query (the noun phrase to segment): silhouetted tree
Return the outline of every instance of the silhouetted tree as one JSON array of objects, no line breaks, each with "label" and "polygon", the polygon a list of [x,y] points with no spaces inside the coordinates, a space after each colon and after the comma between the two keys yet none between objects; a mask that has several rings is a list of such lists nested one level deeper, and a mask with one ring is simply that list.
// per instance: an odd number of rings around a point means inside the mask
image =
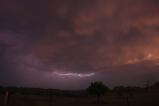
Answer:
[{"label": "silhouetted tree", "polygon": [[101,95],[104,95],[108,90],[109,92],[109,88],[106,86],[101,82],[94,82],[90,84],[90,86],[86,89],[89,94],[94,95],[97,97],[97,103],[101,103],[100,102]]}]

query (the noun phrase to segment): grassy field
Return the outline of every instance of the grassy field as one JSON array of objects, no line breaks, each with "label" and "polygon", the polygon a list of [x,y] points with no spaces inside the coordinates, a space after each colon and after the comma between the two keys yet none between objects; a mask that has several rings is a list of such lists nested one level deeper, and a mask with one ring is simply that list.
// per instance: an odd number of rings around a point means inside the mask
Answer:
[{"label": "grassy field", "polygon": [[[18,94],[10,95],[9,100],[9,102],[7,106],[159,106],[159,94],[154,92],[155,93],[150,92],[152,93],[142,93],[134,94],[132,95],[127,98],[127,96],[120,96],[116,94],[110,93],[102,97],[102,102],[99,104],[96,103],[96,99],[95,97],[87,96],[61,96],[63,95],[58,96],[52,95],[53,96],[43,95],[24,95]],[[0,95],[0,106],[4,106],[4,95]]]}]

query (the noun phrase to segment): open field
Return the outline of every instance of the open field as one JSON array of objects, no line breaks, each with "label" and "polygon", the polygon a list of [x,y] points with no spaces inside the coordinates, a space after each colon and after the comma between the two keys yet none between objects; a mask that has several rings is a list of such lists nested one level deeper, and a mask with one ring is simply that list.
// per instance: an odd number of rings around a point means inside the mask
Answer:
[{"label": "open field", "polygon": [[[102,102],[99,104],[96,103],[96,98],[91,96],[74,96],[54,95],[51,96],[47,95],[26,95],[18,94],[10,95],[8,105],[6,106],[159,106],[159,94],[154,92],[145,92],[147,93],[142,93],[134,94],[128,97],[128,98],[125,96],[120,96],[116,94],[110,93],[102,97]],[[4,106],[4,95],[1,94],[0,97],[0,106]]]}]

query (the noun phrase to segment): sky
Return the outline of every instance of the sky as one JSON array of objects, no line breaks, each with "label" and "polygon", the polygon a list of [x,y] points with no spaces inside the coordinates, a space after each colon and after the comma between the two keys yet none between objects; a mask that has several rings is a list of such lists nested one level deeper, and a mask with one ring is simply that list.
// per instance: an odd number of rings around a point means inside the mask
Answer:
[{"label": "sky", "polygon": [[92,81],[101,81],[108,86],[130,85],[131,86],[142,86],[147,82],[153,83],[159,80],[159,4],[159,0],[0,0],[0,85],[5,86],[14,86],[37,87],[45,88],[68,89],[82,89],[87,87]]}]

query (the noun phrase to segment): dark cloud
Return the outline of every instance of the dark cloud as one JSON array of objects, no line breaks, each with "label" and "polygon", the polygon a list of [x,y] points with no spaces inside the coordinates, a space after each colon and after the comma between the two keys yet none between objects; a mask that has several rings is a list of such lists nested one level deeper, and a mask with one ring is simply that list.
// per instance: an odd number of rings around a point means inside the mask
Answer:
[{"label": "dark cloud", "polygon": [[[159,5],[158,0],[91,0],[87,0],[83,1],[79,0],[30,0],[0,0],[0,64],[1,62],[0,69],[1,70],[0,75],[6,76],[0,79],[0,82],[10,83],[23,84],[24,81],[26,85],[32,85],[28,77],[36,81],[40,87],[39,79],[44,86],[49,85],[50,80],[58,80],[61,84],[63,79],[60,80],[53,75],[53,79],[46,78],[48,73],[52,73],[53,71],[66,72],[83,73],[96,72],[100,74],[91,79],[87,79],[88,81],[93,80],[99,80],[101,75],[101,80],[106,81],[107,79],[113,82],[123,76],[127,79],[135,72],[134,77],[136,79],[145,79],[148,77],[154,77],[159,74],[155,71],[152,70],[158,70],[158,64],[156,61],[159,57],[159,52],[158,48],[159,42],[158,30],[159,24],[159,13],[158,15]],[[150,61],[146,66],[140,63]],[[81,84],[86,81],[75,80]],[[137,70],[134,66],[129,66],[129,64],[138,66]],[[124,83],[131,83],[134,81],[128,81]],[[147,68],[147,66],[151,66],[151,68]],[[60,84],[56,84],[57,86],[61,86]],[[35,79],[36,75],[39,78]],[[26,75],[25,79],[22,77]],[[106,67],[112,67],[110,68],[104,68]]]}]

